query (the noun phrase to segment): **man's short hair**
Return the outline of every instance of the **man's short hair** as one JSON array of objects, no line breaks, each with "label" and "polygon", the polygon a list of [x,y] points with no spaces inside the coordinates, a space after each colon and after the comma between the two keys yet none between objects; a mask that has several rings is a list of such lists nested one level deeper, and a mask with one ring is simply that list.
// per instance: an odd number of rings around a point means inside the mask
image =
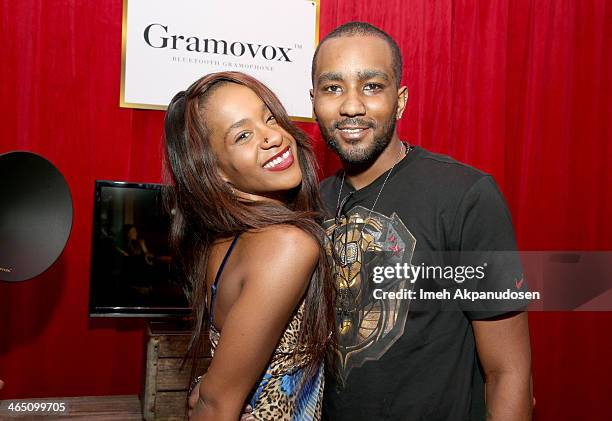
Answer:
[{"label": "man's short hair", "polygon": [[400,49],[394,39],[388,34],[382,30],[368,23],[355,21],[344,24],[336,28],[324,37],[318,45],[315,51],[312,62],[311,75],[313,85],[314,87],[314,77],[317,59],[320,48],[327,40],[335,38],[357,36],[373,36],[378,37],[386,41],[390,48],[392,55],[392,64],[397,87],[401,86],[400,85],[402,74],[402,55]]}]

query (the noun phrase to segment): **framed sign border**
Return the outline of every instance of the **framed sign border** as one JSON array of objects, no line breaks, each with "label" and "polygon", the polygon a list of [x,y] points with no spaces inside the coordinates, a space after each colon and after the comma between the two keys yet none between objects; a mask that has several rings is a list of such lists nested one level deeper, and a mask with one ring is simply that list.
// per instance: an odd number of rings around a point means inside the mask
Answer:
[{"label": "framed sign border", "polygon": [[[123,0],[122,21],[122,37],[121,60],[120,96],[120,100],[119,107],[124,108],[158,110],[166,111],[167,106],[138,103],[129,103],[125,101],[125,82],[126,60],[127,36],[127,22],[128,0]],[[316,3],[315,43],[314,46],[317,47],[319,42],[320,6],[320,0],[304,0]],[[291,120],[301,122],[309,122],[311,123],[316,121],[314,117],[302,117],[290,116]]]}]

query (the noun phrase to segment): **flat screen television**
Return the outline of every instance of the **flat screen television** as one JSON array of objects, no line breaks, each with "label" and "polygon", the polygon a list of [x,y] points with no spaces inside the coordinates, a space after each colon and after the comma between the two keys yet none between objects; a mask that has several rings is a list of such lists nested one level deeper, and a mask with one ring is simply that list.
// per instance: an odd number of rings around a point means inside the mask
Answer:
[{"label": "flat screen television", "polygon": [[89,314],[93,317],[107,316],[128,317],[174,317],[187,316],[191,313],[186,296],[170,251],[169,239],[170,215],[164,210],[161,194],[162,184],[151,184],[96,180],[95,185],[90,286]]}]

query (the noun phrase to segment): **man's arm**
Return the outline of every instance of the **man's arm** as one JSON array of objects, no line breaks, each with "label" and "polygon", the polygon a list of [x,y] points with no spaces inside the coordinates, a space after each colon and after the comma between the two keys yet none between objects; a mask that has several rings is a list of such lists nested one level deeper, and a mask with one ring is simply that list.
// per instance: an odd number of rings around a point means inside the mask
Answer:
[{"label": "man's arm", "polygon": [[487,320],[476,320],[472,321],[476,342],[477,351],[484,371],[486,387],[487,420],[496,421],[519,421],[531,420],[532,410],[531,367],[531,356],[527,312],[511,313],[510,314]]},{"label": "man's arm", "polygon": [[[484,301],[474,308],[470,306],[466,310],[466,314],[472,322],[478,355],[485,373],[487,420],[506,421],[530,420],[532,411],[531,372],[531,357],[527,313],[521,311],[526,307],[527,302],[491,303]],[[457,214],[456,233],[455,238],[460,238],[459,248],[470,263],[482,264],[488,262],[487,275],[478,285],[479,291],[497,291],[516,286],[515,281],[523,276],[520,259],[518,255],[510,213],[501,193],[490,176],[485,176],[478,180],[464,196]]]}]

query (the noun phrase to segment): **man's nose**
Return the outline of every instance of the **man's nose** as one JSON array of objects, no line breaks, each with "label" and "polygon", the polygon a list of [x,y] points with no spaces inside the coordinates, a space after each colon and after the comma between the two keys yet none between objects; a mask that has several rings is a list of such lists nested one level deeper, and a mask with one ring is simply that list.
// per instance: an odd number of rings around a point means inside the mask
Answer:
[{"label": "man's nose", "polygon": [[366,111],[366,107],[358,93],[353,91],[349,91],[346,95],[340,107],[339,111],[341,115],[351,117],[362,115],[365,115]]}]

